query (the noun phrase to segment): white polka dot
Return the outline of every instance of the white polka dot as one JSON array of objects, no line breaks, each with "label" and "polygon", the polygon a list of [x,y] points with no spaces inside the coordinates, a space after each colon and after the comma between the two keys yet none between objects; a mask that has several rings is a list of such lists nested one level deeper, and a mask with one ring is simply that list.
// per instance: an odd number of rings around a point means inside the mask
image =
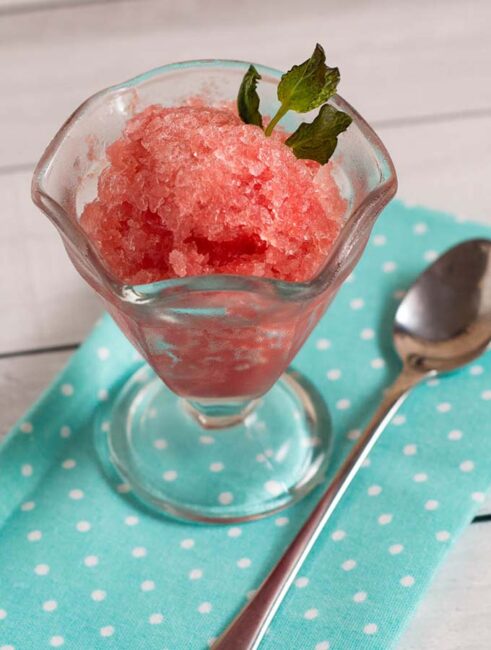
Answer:
[{"label": "white polka dot", "polygon": [[470,374],[476,376],[480,375],[484,372],[484,368],[480,365],[473,365],[470,369]]},{"label": "white polka dot", "polygon": [[187,539],[183,539],[180,543],[180,547],[184,549],[190,549],[194,547],[195,543],[194,539],[190,538],[185,538]]},{"label": "white polka dot", "polygon": [[346,532],[342,530],[337,530],[332,533],[331,538],[334,541],[339,541],[343,540],[346,536]]},{"label": "white polka dot", "polygon": [[387,514],[383,514],[378,517],[378,523],[381,525],[386,525],[392,522],[393,516],[394,515],[390,514],[386,513]]},{"label": "white polka dot", "polygon": [[347,433],[347,438],[350,440],[358,440],[361,434],[361,430],[357,429],[353,429]]},{"label": "white polka dot", "polygon": [[380,234],[373,236],[373,244],[376,246],[381,246],[385,245],[387,240],[385,235],[381,234]]},{"label": "white polka dot", "polygon": [[104,361],[108,359],[110,355],[110,353],[109,349],[105,347],[102,347],[98,349],[97,353],[100,360]]},{"label": "white polka dot", "polygon": [[368,623],[370,624],[365,625],[363,629],[363,632],[368,635],[372,635],[377,633],[378,629],[377,625],[373,623]]},{"label": "white polka dot", "polygon": [[279,482],[274,480],[268,480],[264,485],[265,490],[270,494],[273,496],[278,496],[284,492],[285,488],[282,483]]},{"label": "white polka dot", "polygon": [[459,466],[460,470],[463,472],[470,472],[474,470],[475,465],[473,461],[469,460],[464,460]]},{"label": "white polka dot", "polygon": [[318,617],[319,613],[318,609],[314,608],[313,608],[306,610],[304,613],[304,618],[307,620],[312,620]]},{"label": "white polka dot", "polygon": [[391,545],[388,550],[391,555],[397,555],[401,553],[404,549],[404,546],[401,544],[393,544],[395,545]]},{"label": "white polka dot", "polygon": [[27,434],[32,433],[33,429],[33,426],[31,422],[25,421],[20,424],[20,431]]},{"label": "white polka dot", "polygon": [[235,538],[239,537],[242,533],[242,532],[241,528],[237,527],[233,527],[229,529],[227,533],[229,537],[234,538]]},{"label": "white polka dot", "polygon": [[151,580],[146,580],[141,583],[140,588],[142,591],[146,592],[153,591],[155,588],[155,582]]},{"label": "white polka dot", "polygon": [[173,470],[168,470],[163,473],[162,477],[165,481],[170,482],[175,481],[178,475],[177,471]]},{"label": "white polka dot", "polygon": [[107,593],[103,590],[98,590],[100,589],[92,591],[91,596],[92,600],[96,601],[97,602],[103,601],[106,597]]},{"label": "white polka dot", "polygon": [[233,502],[234,497],[232,493],[230,492],[223,492],[219,494],[218,499],[219,503],[223,505],[228,505]]},{"label": "white polka dot", "polygon": [[367,492],[369,496],[378,496],[382,491],[382,487],[378,485],[373,485],[368,488]]},{"label": "white polka dot", "polygon": [[156,449],[161,450],[163,450],[167,448],[168,444],[166,440],[162,438],[157,438],[159,439],[154,440],[153,445]]},{"label": "white polka dot", "polygon": [[337,369],[330,369],[326,374],[327,378],[332,381],[334,381],[338,380],[341,376],[341,370]]},{"label": "white polka dot", "polygon": [[456,441],[461,439],[463,435],[462,431],[458,430],[453,430],[448,433],[448,439],[452,441]]},{"label": "white polka dot", "polygon": [[62,464],[62,468],[65,469],[69,470],[74,468],[75,466],[76,468],[76,461],[72,459],[66,459]]},{"label": "white polka dot", "polygon": [[400,426],[406,423],[406,417],[403,415],[397,415],[392,419],[392,423],[397,426]]},{"label": "white polka dot", "polygon": [[209,467],[210,471],[216,473],[221,472],[224,468],[224,464],[221,462],[213,462],[215,463],[211,463]]},{"label": "white polka dot", "polygon": [[415,455],[417,452],[417,446],[414,444],[409,444],[404,446],[403,451],[404,455],[409,456]]},{"label": "white polka dot", "polygon": [[38,564],[34,569],[34,571],[37,575],[42,576],[48,575],[50,569],[49,565],[45,564]]},{"label": "white polka dot", "polygon": [[109,394],[107,389],[105,388],[100,388],[97,394],[100,401],[106,401],[108,398]]},{"label": "white polka dot", "polygon": [[371,360],[370,364],[372,368],[376,369],[380,369],[384,367],[385,366],[385,362],[384,359],[380,358],[376,358],[372,360]]},{"label": "white polka dot", "polygon": [[91,524],[87,521],[81,521],[76,524],[76,529],[80,532],[88,532],[91,528]]},{"label": "white polka dot", "polygon": [[74,394],[74,387],[70,384],[63,384],[60,390],[63,396],[70,396]]},{"label": "white polka dot", "polygon": [[317,643],[315,647],[315,650],[330,650],[330,645],[328,641],[322,641],[318,643]]},{"label": "white polka dot", "polygon": [[131,491],[131,487],[129,484],[125,483],[122,483],[117,485],[117,492],[121,494],[129,493]]},{"label": "white polka dot", "polygon": [[132,551],[132,556],[136,558],[141,558],[146,556],[147,554],[147,549],[144,547],[135,547]]},{"label": "white polka dot", "polygon": [[207,614],[211,612],[212,610],[212,604],[208,602],[204,602],[199,605],[197,609],[199,613],[203,614]]},{"label": "white polka dot", "polygon": [[50,638],[50,645],[53,647],[59,647],[63,645],[64,645],[64,639],[62,636],[56,635]]},{"label": "white polka dot", "polygon": [[339,410],[345,410],[350,408],[351,404],[350,400],[349,400],[345,398],[338,400],[336,403],[336,408]]},{"label": "white polka dot", "polygon": [[71,431],[70,427],[66,426],[62,426],[60,430],[60,435],[62,438],[66,438],[70,437],[71,433]]},{"label": "white polka dot", "polygon": [[487,389],[489,390],[486,390],[481,393],[481,397],[482,399],[487,401],[491,400],[491,389]]},{"label": "white polka dot", "polygon": [[21,472],[22,476],[27,477],[28,477],[32,476],[33,472],[33,468],[32,465],[28,464],[24,464],[21,468]]},{"label": "white polka dot", "polygon": [[435,378],[434,378],[427,381],[426,384],[429,387],[435,387],[439,385],[439,380]]},{"label": "white polka dot", "polygon": [[422,223],[418,223],[413,226],[413,233],[417,235],[425,234],[427,231],[427,226],[426,224],[421,222]]},{"label": "white polka dot", "polygon": [[370,328],[366,328],[361,331],[360,336],[363,340],[370,340],[374,338],[375,334],[374,330]]},{"label": "white polka dot", "polygon": [[32,511],[35,507],[35,502],[33,501],[27,501],[29,502],[24,502],[21,506],[21,510],[24,511]]},{"label": "white polka dot", "polygon": [[425,509],[429,511],[433,511],[439,508],[439,503],[437,500],[431,499],[425,503]]},{"label": "white polka dot", "polygon": [[413,476],[413,481],[419,483],[426,482],[428,478],[427,474],[425,473],[418,473]]},{"label": "white polka dot", "polygon": [[101,430],[106,433],[110,431],[111,426],[109,421],[103,421],[101,425]]},{"label": "white polka dot", "polygon": [[251,561],[249,558],[242,558],[237,561],[237,567],[243,569],[248,568],[250,567],[252,562]]},{"label": "white polka dot", "polygon": [[396,263],[392,261],[388,261],[383,264],[382,269],[384,273],[390,273],[395,271],[397,267]]},{"label": "white polka dot", "polygon": [[70,499],[77,500],[79,500],[83,498],[84,497],[84,493],[82,490],[78,489],[72,489],[69,493],[69,495]]},{"label": "white polka dot", "polygon": [[449,532],[447,531],[438,531],[435,536],[437,540],[437,541],[444,542],[449,540],[451,536]]},{"label": "white polka dot", "polygon": [[473,492],[471,496],[472,499],[476,502],[481,503],[485,501],[485,494],[482,492]]},{"label": "white polka dot", "polygon": [[400,583],[402,586],[406,587],[410,587],[414,585],[415,581],[414,577],[409,575],[408,575],[401,578]]},{"label": "white polka dot", "polygon": [[86,557],[85,556],[84,562],[85,566],[89,567],[93,567],[97,565],[99,561],[98,557],[94,555],[90,555]]},{"label": "white polka dot", "polygon": [[356,593],[355,593],[353,597],[353,601],[357,603],[361,603],[367,600],[367,593],[363,591],[361,591]]},{"label": "white polka dot", "polygon": [[327,339],[323,338],[320,338],[316,343],[316,348],[319,350],[326,350],[330,348],[331,346],[331,341]]},{"label": "white polka dot", "polygon": [[15,647],[9,644],[8,645],[4,645],[0,646],[0,650],[15,650]]},{"label": "white polka dot", "polygon": [[0,620],[4,620],[7,616],[7,614],[6,610],[2,609],[0,609]]},{"label": "white polka dot", "polygon": [[199,438],[200,443],[206,445],[210,445],[214,443],[216,441],[215,440],[212,436],[206,435],[201,435]]},{"label": "white polka dot", "polygon": [[362,462],[361,467],[365,468],[370,467],[371,463],[371,459],[368,457]]},{"label": "white polka dot", "polygon": [[188,575],[190,580],[196,580],[201,579],[203,575],[203,571],[200,569],[194,569],[190,571]]},{"label": "white polka dot", "polygon": [[56,600],[48,600],[43,603],[42,608],[45,612],[51,612],[55,610],[56,610],[58,605]]},{"label": "white polka dot", "polygon": [[154,613],[150,615],[148,620],[151,625],[155,625],[160,624],[164,621],[164,616],[160,613]]},{"label": "white polka dot", "polygon": [[452,409],[452,405],[451,404],[447,402],[442,402],[444,403],[439,403],[436,408],[439,412],[444,413],[448,412]]},{"label": "white polka dot", "polygon": [[281,516],[283,517],[278,517],[275,521],[275,525],[279,527],[282,527],[289,524],[289,518],[285,516]]},{"label": "white polka dot", "polygon": [[350,306],[352,310],[359,310],[363,308],[365,303],[364,304],[364,300],[360,298],[357,298],[350,301]]},{"label": "white polka dot", "polygon": [[295,580],[295,586],[298,588],[305,588],[309,583],[309,579],[306,577],[300,577]]},{"label": "white polka dot", "polygon": [[131,515],[129,516],[128,516],[124,519],[124,523],[128,526],[134,526],[138,524],[139,523],[139,519],[137,516]]},{"label": "white polka dot", "polygon": [[38,530],[33,530],[35,531],[30,531],[27,535],[27,537],[28,541],[33,542],[39,541],[42,537],[42,532]]},{"label": "white polka dot", "polygon": [[345,571],[350,571],[354,569],[357,565],[356,561],[352,559],[348,559],[341,564],[341,568]]},{"label": "white polka dot", "polygon": [[433,250],[429,250],[424,253],[424,260],[428,262],[432,262],[437,259],[438,255],[439,254],[435,251]]},{"label": "white polka dot", "polygon": [[109,625],[101,628],[100,629],[100,635],[103,637],[109,637],[113,635],[115,630],[113,626]]}]

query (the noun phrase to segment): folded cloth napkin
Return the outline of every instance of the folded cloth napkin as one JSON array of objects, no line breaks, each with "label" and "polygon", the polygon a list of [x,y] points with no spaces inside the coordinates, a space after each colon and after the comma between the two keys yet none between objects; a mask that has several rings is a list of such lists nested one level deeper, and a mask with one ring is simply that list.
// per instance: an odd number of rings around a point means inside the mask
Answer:
[{"label": "folded cloth napkin", "polygon": [[[109,486],[97,465],[93,445],[94,412],[100,400],[112,399],[114,387],[136,362],[132,348],[109,318],[105,317],[37,404],[25,415],[4,441],[0,453],[0,647],[27,650],[62,646],[67,649],[170,650],[204,649],[242,607],[295,534],[318,497],[318,491],[279,515],[242,526],[194,526],[151,516]],[[418,387],[392,420],[320,538],[286,598],[262,644],[263,650],[386,650],[392,647],[453,541],[471,519],[491,481],[491,353],[487,352],[479,361],[455,373]],[[428,263],[450,246],[466,238],[490,236],[490,229],[394,201],[381,216],[362,260],[294,362],[322,391],[332,411],[336,435],[330,479],[400,366],[391,345],[392,318],[403,292]],[[212,454],[212,445],[197,446],[195,454]]]}]

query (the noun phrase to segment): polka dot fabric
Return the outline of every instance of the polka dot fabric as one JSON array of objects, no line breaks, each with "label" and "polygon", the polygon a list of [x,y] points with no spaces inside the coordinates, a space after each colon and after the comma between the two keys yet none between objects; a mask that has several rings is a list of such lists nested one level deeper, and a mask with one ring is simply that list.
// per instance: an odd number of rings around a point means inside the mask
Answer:
[{"label": "polka dot fabric", "polygon": [[[125,484],[112,491],[101,473],[95,457],[92,440],[93,413],[101,400],[113,399],[117,384],[141,362],[108,317],[101,321],[58,379],[4,441],[0,455],[0,649],[39,650],[56,647],[80,650],[204,650],[251,595],[300,526],[319,495],[314,494],[282,514],[246,525],[215,527],[187,525],[153,517],[135,504]],[[451,375],[418,387],[391,422],[306,562],[275,619],[260,649],[323,650],[386,650],[393,645],[449,547],[480,506],[491,477],[491,351],[477,362]],[[381,217],[360,263],[295,361],[324,394],[333,415],[336,439],[329,477],[345,456],[400,366],[391,345],[391,319],[405,289],[434,256],[466,237],[491,236],[487,229],[394,201]],[[206,434],[196,445],[196,455],[213,451],[214,435]],[[218,461],[211,457],[209,471],[220,480]],[[160,442],[159,453],[165,454],[165,442]]]}]

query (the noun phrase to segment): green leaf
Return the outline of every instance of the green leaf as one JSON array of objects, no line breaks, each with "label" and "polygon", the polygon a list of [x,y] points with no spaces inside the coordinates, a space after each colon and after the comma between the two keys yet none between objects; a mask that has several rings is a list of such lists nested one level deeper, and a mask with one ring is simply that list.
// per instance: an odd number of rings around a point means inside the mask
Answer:
[{"label": "green leaf", "polygon": [[238,113],[242,120],[247,124],[253,124],[262,128],[262,117],[259,111],[259,106],[260,100],[256,89],[258,80],[260,80],[261,76],[253,65],[250,66],[243,78],[239,91],[237,101]]},{"label": "green leaf", "polygon": [[308,60],[297,66],[293,66],[289,71],[282,76],[277,89],[279,100],[284,108],[301,112],[307,112],[323,104],[335,93],[340,77],[339,68],[329,68],[325,62],[326,58],[323,48],[317,44],[312,55]]},{"label": "green leaf", "polygon": [[325,104],[320,110],[316,118],[310,123],[302,123],[298,128],[284,143],[291,147],[296,157],[302,159],[311,159],[323,164],[327,163],[336,148],[338,135],[346,130],[352,121],[351,117],[345,113],[336,109],[332,105]]}]

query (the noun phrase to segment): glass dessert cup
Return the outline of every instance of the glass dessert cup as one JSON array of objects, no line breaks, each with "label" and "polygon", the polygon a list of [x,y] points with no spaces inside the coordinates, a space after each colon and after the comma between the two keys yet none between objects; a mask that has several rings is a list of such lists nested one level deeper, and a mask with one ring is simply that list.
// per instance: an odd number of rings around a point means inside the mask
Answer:
[{"label": "glass dessert cup", "polygon": [[[57,133],[38,164],[33,177],[33,200],[57,227],[72,263],[90,286],[98,293],[112,317],[147,363],[124,381],[115,399],[102,404],[95,420],[96,444],[103,466],[128,484],[138,498],[153,509],[180,518],[203,522],[247,521],[280,510],[301,498],[325,477],[331,442],[329,413],[323,399],[308,380],[287,368],[361,256],[378,214],[395,193],[397,182],[392,162],[376,134],[348,103],[337,95],[332,103],[352,116],[353,123],[341,138],[332,160],[335,177],[348,204],[342,229],[323,267],[311,281],[301,283],[231,275],[212,275],[169,280],[132,287],[116,279],[78,222],[85,205],[96,197],[98,176],[106,164],[105,148],[121,135],[128,118],[151,104],[178,105],[199,94],[211,104],[234,100],[248,62],[203,60],[164,66],[96,94],[81,105]],[[277,107],[276,88],[281,72],[257,65],[261,78],[261,107],[264,114],[273,114]],[[313,116],[291,114],[282,123],[290,131]]]}]

